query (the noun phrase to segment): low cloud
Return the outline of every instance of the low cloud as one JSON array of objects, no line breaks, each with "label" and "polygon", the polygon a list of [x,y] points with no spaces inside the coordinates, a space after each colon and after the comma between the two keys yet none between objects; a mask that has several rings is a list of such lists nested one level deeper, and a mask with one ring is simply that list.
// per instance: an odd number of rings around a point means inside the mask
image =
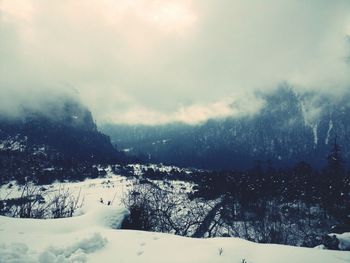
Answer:
[{"label": "low cloud", "polygon": [[350,0],[313,0],[309,1],[289,0],[246,1],[230,0],[215,1],[207,0],[63,0],[26,0],[0,0],[0,111],[12,115],[25,105],[40,108],[46,106],[40,101],[60,92],[77,95],[92,111],[98,122],[135,123],[153,124],[180,121],[192,124],[202,122],[209,118],[220,118],[228,116],[244,116],[260,109],[261,103],[254,95],[256,91],[269,91],[285,81],[300,92],[309,91],[341,95],[349,90],[350,78],[349,58],[350,52]]},{"label": "low cloud", "polygon": [[150,125],[165,124],[177,122],[193,125],[202,123],[210,119],[214,119],[230,117],[242,117],[254,114],[262,108],[264,104],[263,100],[249,94],[240,95],[240,96],[233,97],[207,104],[192,104],[188,106],[182,106],[172,112],[165,113],[145,108],[134,108],[116,117],[116,119],[109,119],[108,121],[112,123],[139,124]]}]

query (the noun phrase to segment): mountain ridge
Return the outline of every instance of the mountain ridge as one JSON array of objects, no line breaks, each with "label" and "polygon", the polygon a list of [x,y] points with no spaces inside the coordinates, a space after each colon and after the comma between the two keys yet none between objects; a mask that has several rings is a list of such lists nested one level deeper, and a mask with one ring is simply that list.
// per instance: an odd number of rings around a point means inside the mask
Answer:
[{"label": "mountain ridge", "polygon": [[344,154],[344,159],[348,159],[350,155],[350,115],[349,94],[339,98],[311,93],[298,94],[295,90],[287,86],[283,86],[272,92],[258,95],[266,101],[266,105],[257,113],[253,116],[237,118],[228,118],[221,120],[212,119],[202,124],[191,126],[182,123],[157,126],[131,126],[106,124],[100,127],[102,131],[111,136],[113,142],[129,153],[142,157],[145,161],[162,163],[190,167],[214,169],[245,169],[251,167],[258,160],[265,161],[270,160],[277,166],[285,167],[290,166],[300,161],[306,161],[320,169],[324,163],[332,142],[336,136]]},{"label": "mountain ridge", "polygon": [[24,109],[22,114],[15,117],[10,117],[4,115],[0,116],[0,139],[2,141],[16,138],[20,141],[25,142],[27,148],[37,145],[46,145],[55,149],[67,158],[74,158],[82,160],[90,160],[98,162],[117,158],[118,154],[110,142],[110,138],[98,131],[97,127],[89,110],[77,101],[73,99],[69,99],[49,106],[50,108],[43,110]]}]

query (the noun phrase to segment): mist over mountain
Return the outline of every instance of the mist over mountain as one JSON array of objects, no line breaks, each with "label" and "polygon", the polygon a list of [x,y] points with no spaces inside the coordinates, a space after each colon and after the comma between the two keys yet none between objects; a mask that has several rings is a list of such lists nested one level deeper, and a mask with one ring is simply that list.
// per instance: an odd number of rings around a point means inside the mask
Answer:
[{"label": "mist over mountain", "polygon": [[[49,98],[42,98],[43,103],[39,108],[24,106],[17,110],[16,114],[11,115],[3,113],[0,114],[0,140],[1,150],[14,150],[26,151],[32,153],[40,149],[44,154],[48,151],[53,151],[60,155],[65,159],[74,159],[82,161],[88,161],[94,163],[120,160],[122,155],[115,150],[110,141],[109,137],[98,131],[97,127],[90,111],[75,98],[71,97],[58,98],[53,97]],[[14,149],[14,145],[18,145]]]},{"label": "mist over mountain", "polygon": [[[39,105],[42,97],[66,89],[75,89],[80,98],[89,108],[98,122],[157,125],[179,121],[191,124],[197,124],[211,118],[246,115],[260,110],[260,102],[247,96],[257,90],[269,91],[285,80],[300,91],[326,92],[341,95],[348,89],[350,81],[349,61],[350,47],[350,25],[349,21],[350,0],[291,1],[287,0],[246,1],[232,0],[213,1],[207,0],[167,0],[163,1],[145,0],[65,1],[64,6],[60,0],[42,1],[1,0],[0,8],[0,111],[15,112],[16,106],[24,104]],[[232,103],[237,101],[237,97],[246,99],[241,104],[246,107],[229,108]]]},{"label": "mist over mountain", "polygon": [[265,102],[264,107],[255,115],[238,118],[212,119],[199,125],[189,125],[178,123],[156,126],[132,126],[107,124],[101,126],[101,130],[111,136],[113,143],[128,153],[139,156],[147,161],[191,167],[217,169],[243,169],[251,167],[258,161],[267,162],[279,167],[291,166],[300,161],[306,161],[318,168],[323,167],[330,148],[336,138],[341,146],[344,159],[348,160],[350,156],[350,93],[340,97],[333,97],[310,92],[298,94],[295,90],[285,85],[283,85],[274,92],[263,93],[259,95]]}]

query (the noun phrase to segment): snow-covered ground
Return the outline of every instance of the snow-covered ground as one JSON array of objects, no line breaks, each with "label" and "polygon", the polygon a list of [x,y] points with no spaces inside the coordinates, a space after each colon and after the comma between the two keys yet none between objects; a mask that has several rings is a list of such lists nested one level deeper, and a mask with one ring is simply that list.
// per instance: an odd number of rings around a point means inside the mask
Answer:
[{"label": "snow-covered ground", "polygon": [[187,174],[190,174],[195,171],[203,171],[199,169],[196,169],[182,168],[175,166],[169,166],[161,164],[146,164],[148,165],[142,164],[130,164],[125,167],[132,169],[134,174],[139,176],[143,174],[146,170],[152,169],[155,171],[169,173],[172,171],[179,172],[183,172]]},{"label": "snow-covered ground", "polygon": [[[121,206],[121,198],[132,186],[135,181],[119,176],[109,174],[106,178],[90,179],[83,182],[73,183],[55,184],[51,187],[47,186],[49,192],[64,186],[84,198],[84,205],[78,216],[72,218],[43,220],[0,217],[0,263],[10,262],[25,263],[38,262],[42,263],[81,262],[103,263],[113,262],[124,263],[140,262],[165,263],[170,262],[217,263],[294,263],[298,262],[337,263],[350,262],[350,252],[329,251],[325,250],[300,248],[276,245],[262,245],[235,238],[196,239],[158,233],[126,230],[118,230],[123,219],[129,212]],[[10,190],[5,186],[0,189],[0,195],[17,196],[21,191],[15,186]],[[106,206],[107,201],[113,201],[112,205]],[[101,198],[105,202],[101,204]]]}]

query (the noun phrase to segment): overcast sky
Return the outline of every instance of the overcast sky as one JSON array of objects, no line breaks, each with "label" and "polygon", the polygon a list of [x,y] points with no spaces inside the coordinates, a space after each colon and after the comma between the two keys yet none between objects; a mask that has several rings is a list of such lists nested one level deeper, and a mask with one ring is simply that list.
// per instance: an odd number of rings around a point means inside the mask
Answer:
[{"label": "overcast sky", "polygon": [[39,105],[42,99],[52,93],[67,92],[75,94],[90,108],[98,122],[133,123],[155,124],[176,121],[195,123],[211,118],[255,113],[264,103],[255,97],[253,91],[274,89],[279,83],[286,82],[300,90],[313,90],[340,94],[350,87],[350,68],[349,64],[350,46],[350,0],[344,0],[134,0],[0,0],[0,111],[15,112],[17,107],[22,104]]}]

